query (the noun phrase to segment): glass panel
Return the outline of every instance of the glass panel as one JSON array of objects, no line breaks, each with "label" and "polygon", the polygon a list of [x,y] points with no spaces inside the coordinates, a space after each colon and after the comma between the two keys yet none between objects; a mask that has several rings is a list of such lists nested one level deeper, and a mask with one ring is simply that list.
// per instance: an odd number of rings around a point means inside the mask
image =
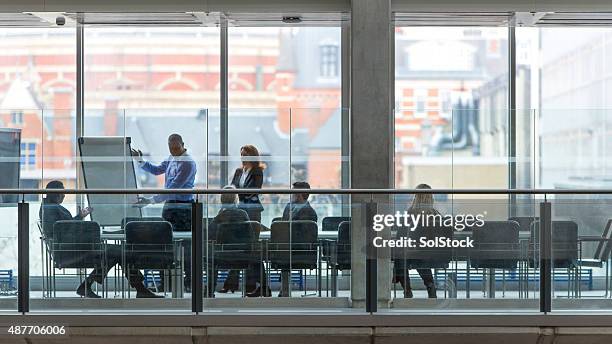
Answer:
[{"label": "glass panel", "polygon": [[7,200],[3,198],[0,204],[0,255],[1,259],[0,266],[0,310],[5,311],[17,311],[18,266],[17,262],[18,258],[18,248],[17,237],[18,227],[17,221],[18,215],[17,204],[13,201]]},{"label": "glass panel", "polygon": [[[452,150],[453,188],[488,189],[504,189],[508,187],[508,168],[509,164],[508,155],[509,150],[508,143],[508,110],[489,109],[485,108],[478,109],[462,108],[458,107],[452,110],[452,133],[442,138],[443,145]],[[483,103],[484,98],[480,98]]]},{"label": "glass panel", "polygon": [[[537,218],[540,201],[536,198],[519,200],[503,195],[434,195],[420,194],[412,197],[407,203],[399,202],[380,205],[374,225],[378,230],[375,235],[379,241],[378,258],[386,260],[391,258],[393,264],[390,293],[392,308],[380,312],[430,312],[435,309],[464,312],[498,311],[502,312],[539,311],[539,271],[537,264],[539,257],[539,248],[533,240],[532,224]],[[383,245],[384,239],[391,239],[387,246]]]},{"label": "glass panel", "polygon": [[[34,236],[36,244],[31,246],[30,259],[33,265],[32,272],[40,273],[40,278],[32,279],[31,300],[31,309],[40,311],[59,310],[81,310],[106,312],[119,310],[164,311],[190,310],[189,294],[184,285],[188,264],[186,260],[190,258],[185,249],[191,233],[173,232],[173,225],[159,217],[147,216],[133,216],[134,204],[130,203],[98,204],[93,207],[85,207],[64,199],[59,195],[46,195],[39,211],[30,217],[39,225],[41,235]],[[95,221],[94,214],[105,208],[122,209],[126,212],[115,212],[122,221],[118,224],[104,222],[109,218]],[[191,211],[191,204],[186,207],[174,209],[175,213]],[[134,299],[158,297],[154,302],[139,302]],[[36,258],[36,252],[42,252],[42,257]]]},{"label": "glass panel", "polygon": [[[305,193],[296,196],[278,195],[282,200],[279,211],[274,213],[275,218],[269,220],[262,217],[262,221],[249,221],[249,207],[240,200],[244,195],[229,194],[215,196],[216,200],[208,204],[208,218],[204,219],[205,229],[205,255],[203,267],[209,289],[214,292],[204,296],[204,310],[227,309],[237,309],[253,307],[252,298],[260,298],[257,308],[293,308],[326,309],[349,308],[351,295],[351,253],[350,217],[330,216],[320,210],[331,207],[349,215],[361,206],[349,206],[339,203],[331,204],[326,201],[337,198],[321,195],[317,198]],[[272,205],[264,201],[262,205],[264,209],[270,209]],[[365,285],[364,277],[360,274],[358,283]],[[326,203],[320,204],[318,199],[325,199]],[[357,250],[360,254],[364,254],[364,250]]]},{"label": "glass panel", "polygon": [[496,187],[507,187],[506,167],[507,111],[507,81],[508,75],[507,28],[471,27],[398,27],[395,32],[395,109],[396,183],[398,187],[411,188],[420,183],[427,183],[436,188],[458,188],[475,187],[473,177],[481,174],[486,166],[489,180],[487,184]]},{"label": "glass panel", "polygon": [[610,244],[609,240],[612,235],[612,220],[609,215],[612,208],[612,201],[610,195],[591,194],[587,195],[570,195],[550,195],[552,206],[552,231],[553,293],[553,300],[552,307],[556,310],[610,310],[612,306],[610,302]]}]

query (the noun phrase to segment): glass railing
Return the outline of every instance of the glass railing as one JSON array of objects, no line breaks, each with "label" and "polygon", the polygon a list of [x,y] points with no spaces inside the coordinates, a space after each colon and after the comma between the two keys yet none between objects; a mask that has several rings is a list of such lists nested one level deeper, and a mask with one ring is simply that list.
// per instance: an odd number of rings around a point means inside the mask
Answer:
[{"label": "glass railing", "polygon": [[[2,190],[1,194],[18,193],[18,203],[6,203],[1,207],[3,228],[2,305],[3,311],[46,312],[62,311],[95,312],[184,312],[253,311],[278,312],[289,310],[412,313],[418,312],[455,313],[493,313],[585,311],[611,311],[610,258],[612,239],[610,190],[448,190],[444,189],[384,190],[269,189],[117,190]],[[269,214],[254,220],[252,205],[239,200],[247,192],[264,200],[274,194],[285,202],[281,208],[264,201],[256,208]],[[129,201],[132,197],[157,195],[193,196],[194,200],[153,205]],[[91,195],[106,195],[105,202],[99,203]],[[319,203],[319,199],[335,199],[341,200],[334,203]],[[27,197],[44,197],[42,201],[22,201]],[[67,200],[83,198],[83,203]]]}]

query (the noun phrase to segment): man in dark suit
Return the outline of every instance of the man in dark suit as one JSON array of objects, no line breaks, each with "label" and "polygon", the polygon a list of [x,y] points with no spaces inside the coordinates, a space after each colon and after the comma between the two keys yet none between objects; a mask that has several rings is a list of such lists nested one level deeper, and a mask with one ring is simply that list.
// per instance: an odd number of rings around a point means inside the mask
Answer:
[{"label": "man in dark suit", "polygon": [[[283,212],[282,221],[298,221],[303,220],[317,222],[318,218],[317,214],[308,201],[309,195],[308,193],[291,194],[291,200],[286,206]],[[290,271],[286,270],[281,270],[281,290],[278,297],[289,297],[289,277]],[[291,186],[295,189],[310,189],[309,183],[305,182],[296,182]]]},{"label": "man in dark suit", "polygon": [[[302,193],[298,194],[291,194],[291,200],[286,206],[283,212],[282,221],[292,221],[305,220],[317,222],[318,218],[315,210],[311,206],[308,200],[310,194],[306,193]],[[294,182],[293,185],[293,189],[310,189],[309,183],[305,182]]]},{"label": "man in dark suit", "polygon": [[[73,217],[69,210],[61,205],[65,197],[64,194],[53,193],[55,194],[48,194],[43,200],[39,213],[44,235],[48,238],[53,238],[53,232],[55,223],[63,220],[81,220],[88,216],[93,210],[87,207],[79,211],[78,215]],[[91,298],[101,298],[91,288],[93,281],[101,284],[111,268],[122,263],[121,246],[105,244],[106,252],[106,271],[101,267],[96,268],[77,289],[76,293],[81,296]],[[137,298],[149,298],[162,297],[156,295],[143,285],[144,276],[137,270],[132,270],[128,271],[122,267],[122,271],[128,276],[130,285],[136,289],[137,293]],[[64,189],[63,182],[55,180],[48,183],[46,189]]]}]

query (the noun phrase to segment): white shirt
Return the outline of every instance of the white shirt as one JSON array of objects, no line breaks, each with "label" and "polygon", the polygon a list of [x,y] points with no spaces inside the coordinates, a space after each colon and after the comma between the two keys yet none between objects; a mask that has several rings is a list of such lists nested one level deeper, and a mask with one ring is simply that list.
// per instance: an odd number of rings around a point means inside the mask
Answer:
[{"label": "white shirt", "polygon": [[251,169],[244,170],[244,168],[242,174],[240,178],[239,185],[240,188],[244,188],[245,181],[249,174]]}]

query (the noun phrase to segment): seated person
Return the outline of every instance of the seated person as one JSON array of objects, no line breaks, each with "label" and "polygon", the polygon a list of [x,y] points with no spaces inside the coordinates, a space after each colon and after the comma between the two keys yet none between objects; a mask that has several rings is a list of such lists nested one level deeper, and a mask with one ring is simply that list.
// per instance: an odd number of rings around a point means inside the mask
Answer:
[{"label": "seated person", "polygon": [[[317,222],[318,218],[315,210],[311,206],[308,200],[309,194],[307,193],[291,194],[291,200],[285,207],[281,221],[295,221],[304,220]],[[289,297],[289,280],[289,270],[281,270],[281,290],[278,297]],[[309,183],[305,182],[296,182],[291,186],[295,189],[310,189]]]},{"label": "seated person", "polygon": [[[221,209],[212,221],[210,227],[216,231],[218,236],[218,225],[222,224],[248,222],[249,220],[249,216],[245,210],[238,208],[237,203],[237,194],[221,194]],[[246,290],[249,291],[248,295],[258,292],[261,288],[256,288],[256,284],[264,268],[258,266],[248,269],[247,273]],[[222,293],[233,292],[238,289],[239,281],[239,270],[230,270],[227,278],[224,283],[223,288],[219,291]],[[216,270],[215,273],[212,285],[209,285],[210,290],[215,290],[216,278]],[[235,189],[235,187],[231,185],[224,187],[224,189]],[[270,293],[268,288],[267,297]]]},{"label": "seated person", "polygon": [[[241,209],[236,206],[236,194],[222,194],[220,198],[221,204],[221,208],[218,213],[213,219],[209,228],[215,229],[218,234],[218,225],[223,224],[249,221],[249,217],[245,210]],[[233,294],[238,289],[239,281],[239,270],[230,270],[222,288],[219,292],[226,293],[230,290]],[[223,189],[236,189],[232,186],[227,186]],[[216,275],[215,273],[214,283],[216,284]],[[211,290],[215,290],[215,285],[213,285]]]},{"label": "seated person", "polygon": [[[436,215],[440,214],[434,206],[434,199],[433,194],[420,193],[415,195],[412,203],[408,209],[408,214],[414,215],[423,214],[427,215],[429,214]],[[396,261],[394,268],[394,276],[392,282],[397,283],[399,282],[404,291],[404,297],[409,299],[413,297],[409,274],[405,273],[405,269],[398,267],[398,261]],[[427,290],[428,298],[437,298],[436,288],[434,278],[431,269],[416,269],[421,278]],[[432,189],[428,184],[420,184],[415,188],[420,189]]]},{"label": "seated person", "polygon": [[[93,211],[89,208],[85,208],[80,211],[79,214],[73,217],[69,211],[61,205],[65,197],[64,194],[49,194],[43,199],[41,207],[39,211],[39,216],[45,235],[49,237],[53,237],[53,226],[57,221],[68,220],[82,220]],[[84,297],[95,298],[101,298],[91,288],[93,281],[102,284],[104,279],[112,267],[116,265],[121,265],[121,246],[106,244],[106,271],[100,267],[95,269],[76,290],[77,294]],[[138,298],[149,298],[162,297],[156,295],[144,286],[143,277],[139,270],[128,271],[122,267],[122,270],[129,278],[130,285],[136,289]],[[48,183],[46,189],[64,189],[63,183],[55,180]]]}]

